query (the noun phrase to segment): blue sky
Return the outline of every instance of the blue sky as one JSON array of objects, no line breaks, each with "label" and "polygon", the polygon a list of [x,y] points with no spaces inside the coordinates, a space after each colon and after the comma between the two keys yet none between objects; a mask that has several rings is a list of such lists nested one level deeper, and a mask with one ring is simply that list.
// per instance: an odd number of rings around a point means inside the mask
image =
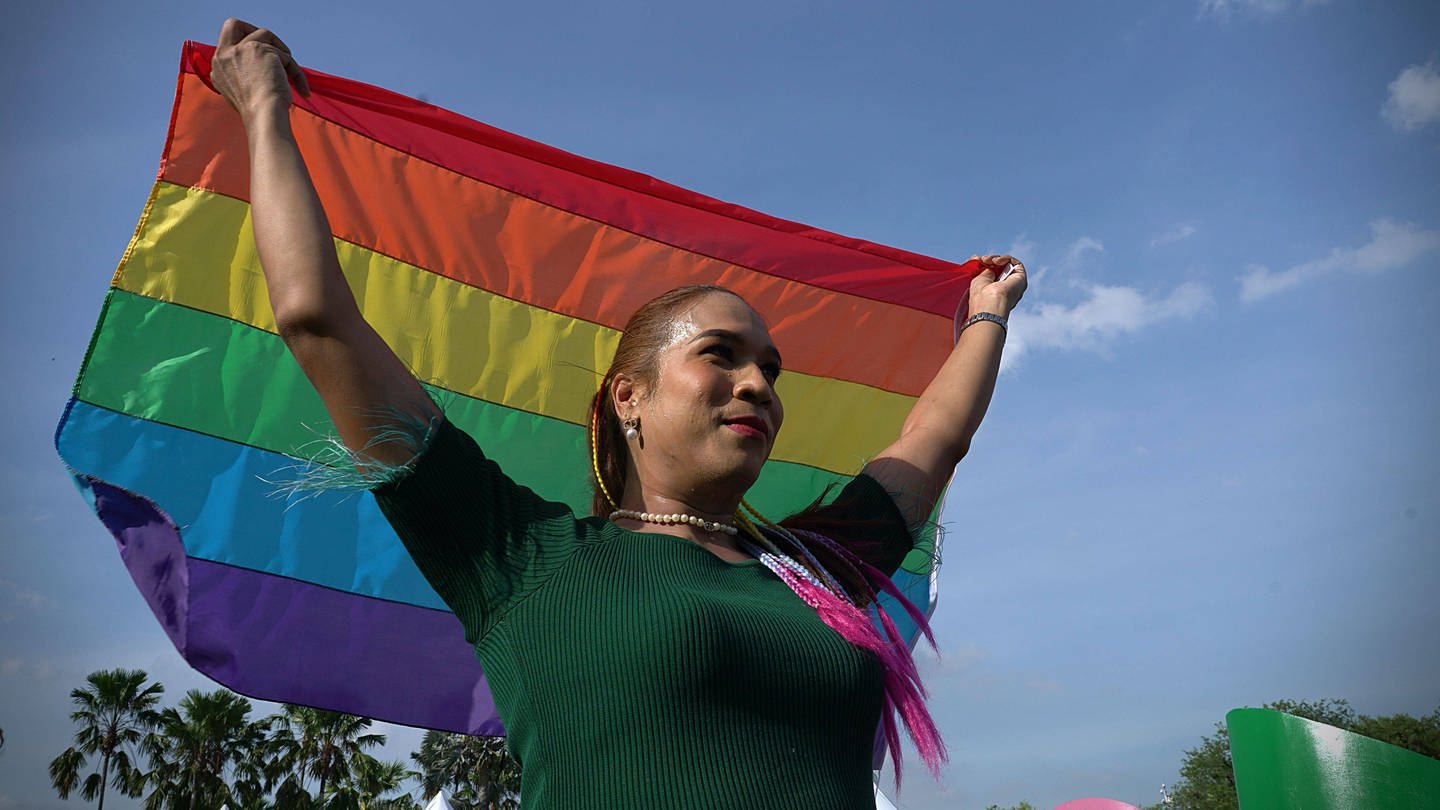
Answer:
[{"label": "blue sky", "polygon": [[[1440,531],[1440,373],[1440,11],[1426,2],[1183,0],[1102,3],[827,3],[387,4],[362,0],[342,14],[293,9],[291,4],[30,4],[10,14],[0,49],[6,262],[0,320],[5,339],[0,508],[8,518],[0,559],[0,808],[61,807],[42,774],[70,737],[68,692],[95,668],[143,667],[178,694],[207,682],[186,670],[130,583],[109,538],[71,486],[50,442],[109,280],[155,175],[182,40],[212,41],[223,17],[234,12],[279,30],[306,65],[399,90],[539,140],[791,219],[949,259],[1012,249],[1032,267],[1033,285],[1015,321],[996,403],[946,502],[947,541],[938,625],[943,657],[923,659],[953,760],[940,783],[909,772],[901,808],[979,808],[1028,800],[1041,807],[1096,794],[1144,804],[1176,778],[1180,757],[1231,708],[1285,698],[1346,697],[1362,713],[1427,713],[1440,705]],[[414,750],[419,733],[393,728],[392,756]]]}]

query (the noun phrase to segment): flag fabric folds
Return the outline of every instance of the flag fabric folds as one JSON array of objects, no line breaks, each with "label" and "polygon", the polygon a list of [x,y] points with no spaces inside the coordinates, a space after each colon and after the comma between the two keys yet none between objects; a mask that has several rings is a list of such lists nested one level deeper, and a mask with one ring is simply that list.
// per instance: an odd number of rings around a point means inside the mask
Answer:
[{"label": "flag fabric folds", "polygon": [[[334,231],[339,258],[365,316],[441,402],[449,419],[470,433],[518,481],[585,514],[589,504],[585,409],[631,311],[655,295],[682,284],[716,283],[740,292],[767,320],[788,367],[779,385],[787,424],[749,500],[772,518],[794,512],[895,438],[909,408],[948,353],[976,264],[953,264],[784,221],[555,149],[372,86],[309,71],[312,96],[297,100],[292,122]],[[275,495],[275,482],[329,430],[321,404],[277,336],[251,234],[246,144],[238,117],[207,85],[213,47],[187,42],[159,175],[113,281],[56,440],[60,454],[117,544],[131,576],[179,651],[192,666],[237,692],[430,728],[481,734],[503,734],[481,671],[452,616],[421,577],[367,494],[318,493],[297,503]],[[896,581],[918,604],[933,603],[933,545],[912,552]]]}]

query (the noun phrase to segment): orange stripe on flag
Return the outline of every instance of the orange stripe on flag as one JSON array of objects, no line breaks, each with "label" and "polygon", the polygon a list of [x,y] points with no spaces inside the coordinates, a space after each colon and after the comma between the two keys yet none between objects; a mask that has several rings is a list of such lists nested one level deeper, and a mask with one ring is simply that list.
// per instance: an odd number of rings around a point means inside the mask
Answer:
[{"label": "orange stripe on flag", "polygon": [[[917,396],[950,351],[951,319],[766,274],[687,251],[496,188],[382,145],[299,109],[293,113],[295,128],[335,234],[342,239],[436,273],[535,306],[617,329],[641,303],[683,283],[720,284],[744,296],[771,322],[772,333],[791,367],[809,374],[844,379],[911,396]],[[240,199],[248,199],[248,166],[243,132],[233,111],[196,77],[184,76],[174,139],[161,172],[167,182],[213,190]],[[573,275],[552,272],[556,268],[575,268]]]}]

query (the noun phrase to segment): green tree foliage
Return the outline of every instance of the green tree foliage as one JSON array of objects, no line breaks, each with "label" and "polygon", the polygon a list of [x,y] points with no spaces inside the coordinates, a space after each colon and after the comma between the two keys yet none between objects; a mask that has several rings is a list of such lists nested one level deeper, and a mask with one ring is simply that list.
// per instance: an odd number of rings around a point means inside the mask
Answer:
[{"label": "green tree foliage", "polygon": [[1336,700],[1324,699],[1317,701],[1303,701],[1281,700],[1266,704],[1263,707],[1350,731],[1359,717],[1346,700],[1342,699]]},{"label": "green tree foliage", "polygon": [[1236,791],[1227,729],[1223,723],[1218,723],[1214,737],[1203,737],[1200,745],[1185,752],[1180,770],[1181,780],[1171,793],[1173,810],[1238,810],[1238,799]]},{"label": "green tree foliage", "polygon": [[269,753],[272,765],[271,780],[278,782],[275,791],[277,805],[297,808],[323,806],[343,793],[347,796],[360,793],[357,780],[363,774],[376,774],[377,766],[365,751],[385,744],[385,735],[367,733],[373,722],[368,718],[287,704],[281,713],[269,719]]},{"label": "green tree foliage", "polygon": [[[1364,735],[1432,757],[1440,758],[1440,709],[1427,716],[1418,718],[1403,714],[1380,717],[1370,717],[1357,714],[1347,700],[1325,700],[1316,701],[1282,700],[1267,704],[1263,708],[1276,710]],[[1219,723],[1213,736],[1203,737],[1200,745],[1185,752],[1180,771],[1181,781],[1174,786],[1171,805],[1165,806],[1164,810],[1239,810],[1227,729],[1224,723]],[[1161,810],[1162,805],[1156,804],[1146,810]]]},{"label": "green tree foliage", "polygon": [[151,790],[144,800],[144,810],[194,810],[198,808],[217,808],[224,804],[253,805],[263,793],[263,776],[253,769],[253,751],[264,743],[264,727],[248,719],[252,707],[247,699],[222,689],[207,693],[196,690],[188,691],[177,707],[163,710],[158,728],[145,737],[143,749],[149,760],[150,770],[144,775],[143,784]]},{"label": "green tree foliage", "polygon": [[[86,687],[73,690],[76,743],[49,763],[50,777],[62,800],[77,790],[84,799],[104,801],[107,786],[134,798],[145,795],[145,810],[186,810],[227,806],[234,810],[420,810],[405,788],[421,775],[400,762],[380,761],[365,751],[385,743],[385,735],[370,733],[371,719],[295,706],[259,721],[250,721],[251,702],[227,690],[189,691],[175,708],[157,709],[165,688],[140,671],[113,670],[90,673]],[[87,761],[97,756],[96,771],[86,778]]]},{"label": "green tree foliage", "polygon": [[509,752],[503,738],[471,736],[430,731],[424,735],[420,750],[410,755],[420,767],[422,789],[427,797],[442,789],[448,791],[457,810],[513,810],[519,807],[520,765]]},{"label": "green tree foliage", "polygon": [[1440,759],[1440,707],[1429,715],[1418,718],[1403,714],[1375,717],[1360,716],[1350,730],[1360,734],[1380,740],[1435,759]]},{"label": "green tree foliage", "polygon": [[[406,768],[404,762],[384,761],[362,754],[355,760],[352,778],[334,790],[324,803],[326,810],[418,810],[419,805],[401,790],[405,781],[416,774]],[[395,792],[402,792],[399,796],[386,797]]]},{"label": "green tree foliage", "polygon": [[[49,764],[49,776],[60,798],[65,800],[79,785],[81,797],[87,801],[98,799],[98,807],[103,808],[107,784],[126,796],[140,796],[139,771],[130,756],[141,744],[145,734],[159,721],[159,715],[155,709],[165,688],[158,683],[147,683],[149,677],[144,671],[115,669],[93,672],[87,678],[87,687],[72,689],[71,696],[75,709],[70,719],[79,725],[72,745]],[[80,773],[87,768],[88,758],[99,755],[99,769],[80,781]]]},{"label": "green tree foliage", "polygon": [[997,805],[992,804],[987,807],[986,810],[1036,810],[1035,806],[1027,801],[1022,801],[1018,805],[1003,808]]}]

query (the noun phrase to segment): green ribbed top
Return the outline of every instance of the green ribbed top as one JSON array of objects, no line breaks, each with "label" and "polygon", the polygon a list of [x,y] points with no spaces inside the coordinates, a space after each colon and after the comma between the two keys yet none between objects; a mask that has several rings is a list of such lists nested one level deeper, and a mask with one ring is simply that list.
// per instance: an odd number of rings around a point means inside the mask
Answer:
[{"label": "green ribbed top", "polygon": [[[457,615],[483,666],[513,752],[523,765],[522,805],[528,810],[594,810],[598,808],[825,810],[873,808],[872,745],[882,703],[882,673],[877,660],[846,642],[757,560],[729,563],[684,538],[625,530],[599,517],[576,518],[566,505],[546,501],[506,477],[467,434],[444,422],[405,476],[376,490],[379,505],[436,591]],[[891,526],[882,564],[892,571],[912,542],[891,499],[878,483],[862,474],[840,496],[858,518]]]}]

